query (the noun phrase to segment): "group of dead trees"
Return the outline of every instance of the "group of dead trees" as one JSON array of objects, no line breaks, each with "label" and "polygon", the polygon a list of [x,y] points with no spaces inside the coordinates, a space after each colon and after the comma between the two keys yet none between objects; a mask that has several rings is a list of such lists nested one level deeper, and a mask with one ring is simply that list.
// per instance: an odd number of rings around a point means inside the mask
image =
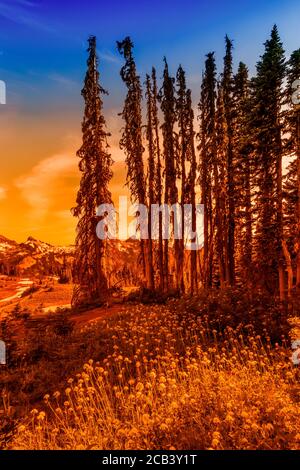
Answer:
[{"label": "group of dead trees", "polygon": [[[120,74],[127,91],[121,117],[124,122],[120,144],[126,156],[127,182],[132,200],[148,207],[148,237],[140,240],[140,259],[145,287],[152,291],[167,292],[171,290],[194,293],[201,287],[244,286],[286,299],[300,287],[300,202],[299,99],[292,101],[295,92],[295,81],[300,78],[300,48],[287,59],[275,25],[256,67],[256,75],[249,79],[247,66],[241,62],[234,74],[232,41],[226,36],[222,72],[218,75],[213,51],[207,54],[199,92],[200,98],[196,114],[183,68],[179,66],[175,77],[171,76],[166,58],[160,86],[155,68],[146,76],[143,88],[133,55],[133,44],[129,36],[116,45],[124,61]],[[82,177],[74,215],[78,217],[76,248],[74,304],[79,303],[81,298],[102,298],[107,288],[103,267],[102,242],[96,238],[96,208],[102,203],[112,202],[108,187],[112,174],[101,96],[104,92],[99,83],[99,76],[95,37],[89,39],[88,69],[82,94],[85,101],[85,112],[82,126],[83,144],[78,153]],[[184,218],[181,225],[182,237],[174,237],[174,211],[170,212],[171,238],[165,238],[163,214],[159,213],[157,237],[153,240],[151,209],[153,204],[183,207],[187,203],[192,208],[191,217],[192,233],[196,231],[196,206],[203,203],[203,248],[199,250],[187,250],[185,235]]]}]

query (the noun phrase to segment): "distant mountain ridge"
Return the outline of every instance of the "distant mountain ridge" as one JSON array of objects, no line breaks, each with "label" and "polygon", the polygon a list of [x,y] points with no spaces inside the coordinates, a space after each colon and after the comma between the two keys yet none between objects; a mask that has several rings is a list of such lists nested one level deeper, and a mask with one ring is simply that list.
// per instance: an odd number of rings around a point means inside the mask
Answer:
[{"label": "distant mountain ridge", "polygon": [[[65,276],[71,280],[72,276],[72,266],[74,259],[74,245],[64,246],[55,246],[29,236],[25,242],[19,243],[4,236],[0,235],[0,274],[14,276]],[[140,246],[139,241],[130,239],[126,241],[110,240],[105,245],[105,260],[104,265],[107,279],[110,287],[117,286],[132,285],[136,285],[139,281],[142,275],[142,270],[140,260]]]},{"label": "distant mountain ridge", "polygon": [[30,236],[25,242],[19,243],[0,235],[0,273],[8,275],[54,275],[59,276],[65,271],[70,270],[74,255],[74,246],[54,246],[48,243],[36,239]]}]

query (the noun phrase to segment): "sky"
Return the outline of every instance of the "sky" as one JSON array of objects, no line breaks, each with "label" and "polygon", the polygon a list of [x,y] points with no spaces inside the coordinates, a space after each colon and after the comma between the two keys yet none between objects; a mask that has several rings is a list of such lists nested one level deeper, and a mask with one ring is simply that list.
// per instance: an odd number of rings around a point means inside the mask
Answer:
[{"label": "sky", "polygon": [[180,63],[186,71],[188,85],[191,89],[195,108],[199,99],[201,79],[206,52],[215,51],[220,72],[224,53],[224,37],[226,33],[234,42],[234,59],[235,69],[241,60],[247,64],[251,74],[255,74],[255,65],[263,51],[263,45],[274,23],[278,26],[287,56],[300,46],[299,22],[300,14],[300,0],[242,0],[238,1],[180,0],[89,0],[84,1],[0,0],[0,80],[5,81],[7,90],[6,105],[0,104],[0,234],[22,242],[30,235],[48,242],[61,245],[73,243],[76,222],[69,212],[74,205],[79,181],[76,152],[81,143],[81,123],[83,111],[83,101],[80,93],[86,69],[88,35],[96,35],[102,86],[110,92],[104,99],[104,111],[108,129],[111,133],[110,143],[112,156],[115,162],[111,188],[115,196],[126,193],[124,156],[118,145],[122,123],[119,116],[126,91],[119,75],[122,60],[116,49],[116,41],[130,35],[135,45],[134,54],[142,82],[153,65],[157,68],[158,77],[162,77],[163,57],[167,57],[170,69],[174,75]]}]

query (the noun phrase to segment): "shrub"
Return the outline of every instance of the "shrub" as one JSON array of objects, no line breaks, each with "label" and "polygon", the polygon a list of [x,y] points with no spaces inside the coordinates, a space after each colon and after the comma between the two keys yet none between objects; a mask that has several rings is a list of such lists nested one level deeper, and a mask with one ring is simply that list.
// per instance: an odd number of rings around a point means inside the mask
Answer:
[{"label": "shrub", "polygon": [[194,314],[206,320],[210,327],[219,331],[223,331],[228,326],[238,329],[247,335],[251,329],[265,338],[270,338],[272,342],[282,342],[284,338],[288,340],[289,328],[290,330],[288,311],[288,306],[277,299],[260,293],[255,293],[243,289],[235,288],[229,288],[224,290],[214,289],[201,291],[198,295],[191,298],[186,297],[176,302],[173,307],[179,312]]}]

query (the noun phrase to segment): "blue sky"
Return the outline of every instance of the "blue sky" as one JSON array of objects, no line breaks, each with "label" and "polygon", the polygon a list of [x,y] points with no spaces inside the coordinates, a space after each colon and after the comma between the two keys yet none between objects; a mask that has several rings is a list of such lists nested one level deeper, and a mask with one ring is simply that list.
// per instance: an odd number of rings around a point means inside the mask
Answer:
[{"label": "blue sky", "polygon": [[252,71],[272,26],[276,22],[288,53],[299,46],[298,37],[298,27],[300,15],[300,2],[276,0],[207,1],[175,0],[108,1],[98,0],[83,1],[0,0],[0,75],[7,83],[12,102],[17,104],[28,103],[42,107],[47,103],[50,107],[57,102],[67,102],[75,107],[80,101],[77,88],[81,84],[85,68],[86,40],[89,34],[97,35],[99,53],[102,63],[101,67],[104,85],[111,90],[111,104],[117,104],[122,94],[122,86],[119,76],[120,60],[115,45],[117,39],[130,35],[136,45],[135,53],[140,72],[144,74],[154,63],[159,71],[162,67],[162,57],[166,55],[173,71],[180,61],[186,70],[192,87],[196,89],[200,79],[205,53],[214,49],[219,63],[223,55],[223,39],[226,32],[235,42],[235,61],[244,60]]},{"label": "blue sky", "polygon": [[162,76],[163,56],[167,57],[171,72],[175,73],[179,63],[186,69],[188,84],[192,89],[194,107],[199,100],[201,76],[206,52],[215,51],[220,72],[223,57],[225,33],[234,40],[234,61],[236,67],[241,59],[248,65],[251,73],[255,73],[255,65],[263,49],[263,44],[269,35],[273,24],[277,23],[287,55],[300,47],[299,21],[300,17],[300,0],[242,0],[238,1],[146,0],[88,0],[84,1],[0,0],[0,80],[5,80],[7,87],[7,105],[0,105],[0,139],[1,143],[0,182],[0,234],[22,241],[29,235],[58,244],[72,242],[74,238],[74,220],[70,215],[70,208],[74,205],[79,176],[76,154],[81,142],[81,126],[83,103],[80,93],[86,68],[87,37],[93,33],[97,38],[102,85],[111,93],[104,99],[105,115],[111,136],[110,142],[113,159],[117,162],[114,166],[113,193],[121,189],[125,180],[124,157],[118,146],[121,124],[118,114],[121,110],[125,93],[119,74],[122,61],[116,49],[116,41],[130,35],[135,45],[134,52],[142,82],[153,65],[157,67],[158,77]]}]

